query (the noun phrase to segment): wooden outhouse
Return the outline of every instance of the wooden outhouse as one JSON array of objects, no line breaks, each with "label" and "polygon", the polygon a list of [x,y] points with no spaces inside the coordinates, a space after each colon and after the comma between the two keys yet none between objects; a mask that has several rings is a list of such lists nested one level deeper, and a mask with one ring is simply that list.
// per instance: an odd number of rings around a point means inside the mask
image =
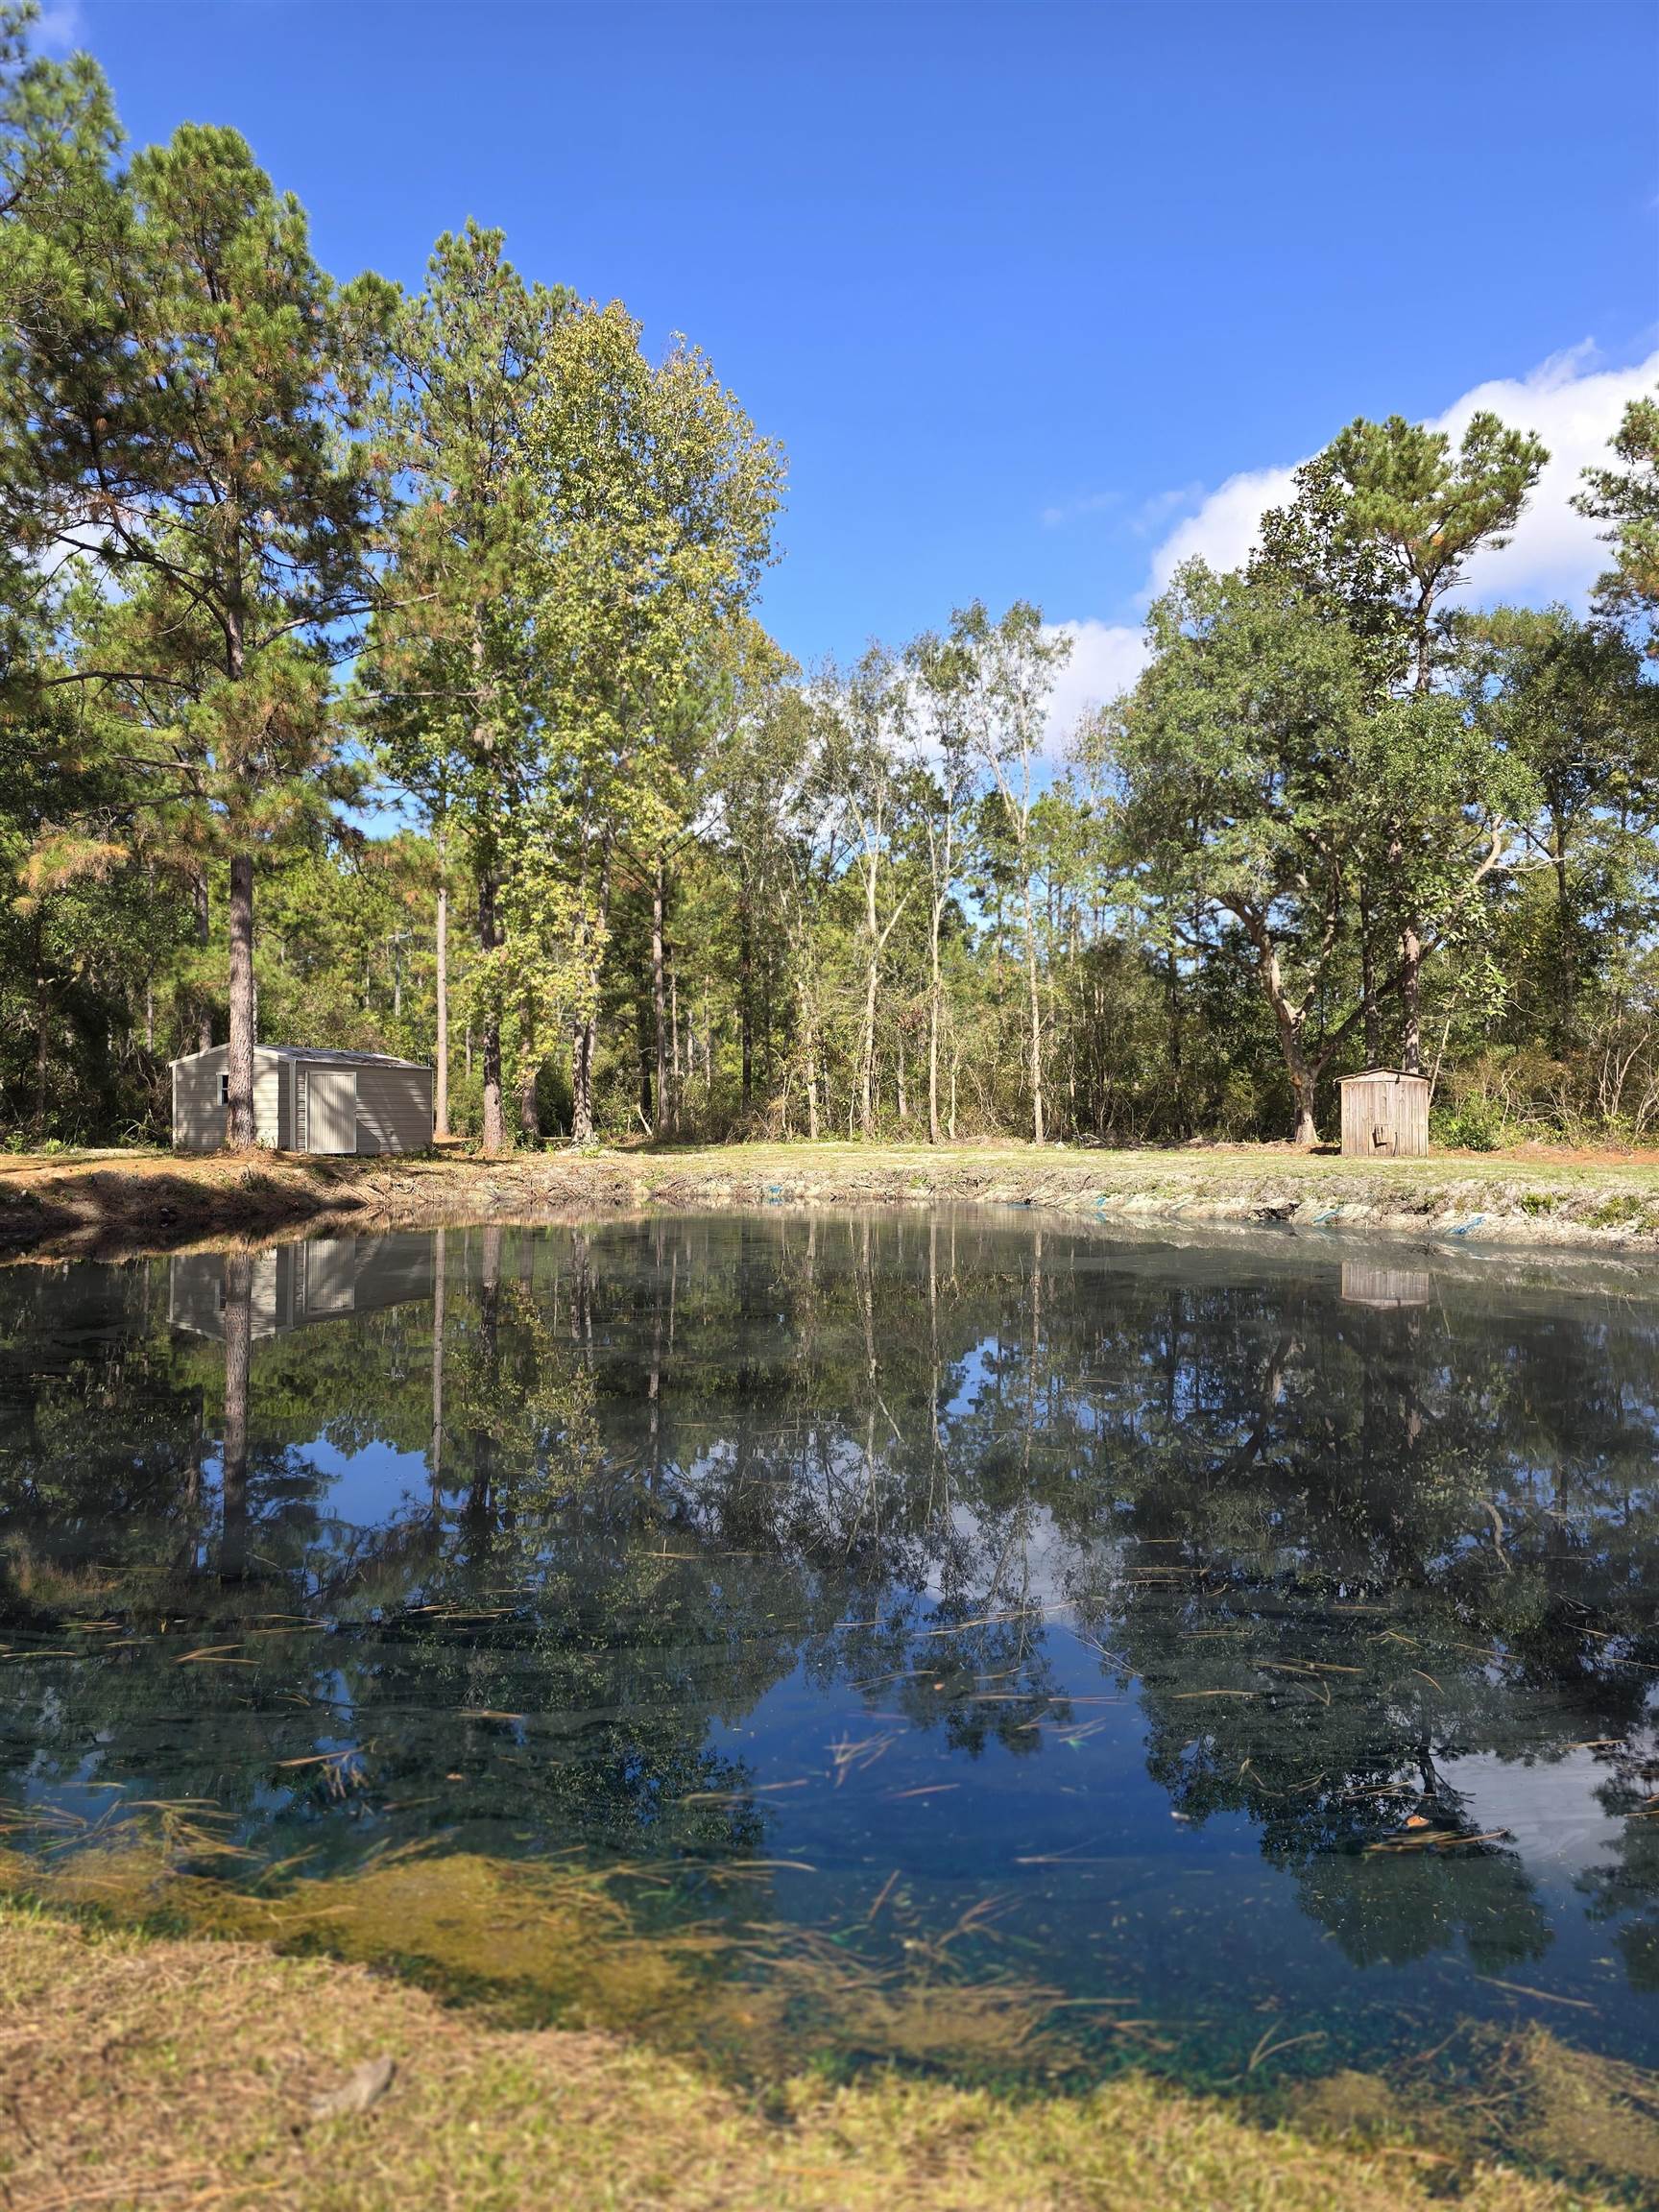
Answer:
[{"label": "wooden outhouse", "polygon": [[[423,1064],[373,1053],[314,1047],[257,1045],[254,1049],[255,1142],[275,1149],[331,1154],[369,1154],[424,1149],[431,1143],[433,1071]],[[173,1143],[180,1151],[209,1152],[225,1142],[228,1094],[228,1046],[221,1045],[172,1062]]]},{"label": "wooden outhouse", "polygon": [[1341,1149],[1344,1157],[1425,1157],[1429,1149],[1429,1110],[1431,1086],[1427,1078],[1387,1069],[1370,1069],[1341,1080]]}]

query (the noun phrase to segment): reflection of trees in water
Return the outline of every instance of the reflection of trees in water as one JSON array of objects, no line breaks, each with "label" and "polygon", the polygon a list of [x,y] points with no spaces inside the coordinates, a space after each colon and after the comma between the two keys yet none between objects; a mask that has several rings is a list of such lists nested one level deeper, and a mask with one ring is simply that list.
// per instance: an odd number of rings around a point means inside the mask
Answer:
[{"label": "reflection of trees in water", "polygon": [[[0,1458],[16,1605],[60,1610],[89,1560],[138,1626],[164,1615],[205,1643],[283,1613],[337,1616],[339,1633],[262,1634],[257,1670],[178,1670],[168,1681],[176,1793],[240,1773],[250,1819],[275,1770],[320,1737],[370,1742],[383,1796],[417,1798],[436,1772],[464,1778],[432,1816],[503,1822],[540,1847],[560,1835],[721,1851],[759,1833],[743,1768],[708,1746],[796,1665],[965,1748],[1038,1746],[1037,1719],[1066,1719],[1044,1607],[1070,1599],[1116,1667],[1141,1677],[1151,1771],[1188,1819],[1238,1811],[1352,1958],[1414,1957],[1459,1939],[1489,1968],[1536,1954],[1548,1931],[1516,1855],[1457,1793],[1455,1760],[1474,1751],[1546,1759],[1600,1741],[1624,1840],[1585,1885],[1638,1981],[1652,1982],[1656,1832],[1635,1753],[1654,1648],[1653,1320],[1606,1302],[1495,1310],[1474,1291],[1387,1307],[1241,1252],[1113,1254],[1077,1237],[952,1218],[771,1217],[444,1233],[433,1296],[251,1343],[240,1262],[226,1262],[222,1343],[169,1337],[153,1270],[0,1277],[8,1425]],[[118,1664],[74,1671],[54,1732],[36,1718],[12,1732],[17,1758],[49,1737],[66,1771],[98,1733],[105,1777],[150,1775],[157,1653],[134,1644]],[[385,1443],[424,1465],[406,1510],[369,1529],[343,1526],[304,1437],[348,1453]],[[39,1358],[71,1311],[80,1332],[73,1358]]]}]

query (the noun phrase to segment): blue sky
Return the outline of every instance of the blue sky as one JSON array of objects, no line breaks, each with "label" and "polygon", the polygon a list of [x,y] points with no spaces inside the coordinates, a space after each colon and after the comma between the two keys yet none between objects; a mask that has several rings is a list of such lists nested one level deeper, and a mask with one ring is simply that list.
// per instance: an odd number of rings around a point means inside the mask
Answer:
[{"label": "blue sky", "polygon": [[586,6],[404,0],[59,0],[50,31],[99,55],[133,137],[162,136],[181,118],[232,123],[311,211],[319,255],[340,276],[366,265],[416,284],[433,235],[471,215],[502,226],[525,273],[629,302],[655,345],[678,328],[703,346],[761,427],[788,445],[792,492],[764,611],[780,640],[803,658],[909,635],[970,596],[1032,598],[1077,632],[1075,692],[1103,689],[1131,668],[1144,593],[1180,548],[1237,551],[1282,470],[1358,412],[1439,418],[1480,386],[1557,446],[1564,464],[1494,587],[1515,596],[1582,595],[1596,549],[1564,507],[1572,476],[1659,361],[1659,9],[1617,4],[1177,5],[816,5],[816,0]]}]

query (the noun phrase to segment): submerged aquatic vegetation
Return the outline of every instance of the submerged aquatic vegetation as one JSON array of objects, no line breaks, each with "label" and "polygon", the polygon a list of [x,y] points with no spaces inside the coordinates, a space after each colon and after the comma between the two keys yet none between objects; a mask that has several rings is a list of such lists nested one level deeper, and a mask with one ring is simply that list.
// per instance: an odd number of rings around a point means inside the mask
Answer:
[{"label": "submerged aquatic vegetation", "polygon": [[[1274,2116],[1364,2081],[1369,2125],[1460,2162],[1505,2144],[1540,2166],[1572,2164],[1570,2108],[1491,2092],[1476,2031],[1640,2066],[1653,2059],[1655,1560],[1656,1309],[1620,1289],[1591,1296],[1258,1246],[1154,1246],[974,1220],[776,1216],[287,1247],[227,1274],[217,1256],[0,1284],[0,1822],[13,1888],[105,1919],[374,1963],[500,2024],[618,2029],[753,2084],[878,2068],[1026,2092],[1149,2073]],[[228,1358],[222,1295],[248,1303],[250,1360]]]},{"label": "submerged aquatic vegetation", "polygon": [[[1374,2107],[1363,2124],[1259,2127],[1205,2099],[1130,2073],[1083,2092],[1016,2097],[887,2073],[842,2084],[797,2076],[758,2098],[711,2083],[704,2072],[647,2047],[604,2035],[506,2030],[357,1967],[272,1956],[260,1948],[89,1931],[0,1905],[0,2033],[7,2050],[8,2129],[0,2144],[0,2191],[33,2212],[96,2203],[130,2212],[166,2202],[270,2212],[515,2212],[550,2195],[570,2212],[649,2203],[669,2212],[1425,2212],[1454,2186],[1460,2212],[1613,2212],[1595,2184],[1567,2187],[1484,2158],[1457,2162],[1413,2143]],[[389,2086],[364,2107],[339,2092],[371,2068]]]}]

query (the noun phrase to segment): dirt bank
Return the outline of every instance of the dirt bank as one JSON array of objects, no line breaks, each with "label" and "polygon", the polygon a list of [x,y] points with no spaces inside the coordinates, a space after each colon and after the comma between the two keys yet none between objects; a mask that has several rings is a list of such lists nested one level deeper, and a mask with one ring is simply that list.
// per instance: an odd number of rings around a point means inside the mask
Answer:
[{"label": "dirt bank", "polygon": [[1267,1225],[1438,1243],[1588,1248],[1659,1258],[1659,1165],[1554,1156],[1447,1155],[1416,1162],[1362,1163],[1263,1146],[1133,1152],[1013,1145],[942,1147],[805,1144],[518,1154],[493,1163],[469,1157],[332,1160],[261,1154],[246,1161],[114,1153],[0,1160],[0,1251],[118,1256],[231,1236],[257,1238],[325,1227],[355,1231],[489,1219],[564,1219],[658,1208],[998,1203],[1103,1221]]}]

